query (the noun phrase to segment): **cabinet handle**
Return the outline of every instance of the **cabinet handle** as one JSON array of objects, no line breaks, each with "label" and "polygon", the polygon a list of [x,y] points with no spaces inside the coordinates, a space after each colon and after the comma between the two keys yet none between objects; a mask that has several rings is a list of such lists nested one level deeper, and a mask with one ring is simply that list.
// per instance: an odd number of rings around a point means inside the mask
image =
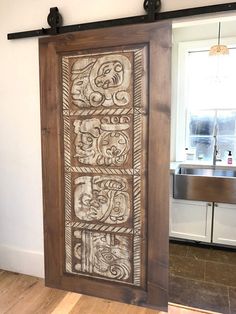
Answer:
[{"label": "cabinet handle", "polygon": [[218,207],[218,204],[216,202],[214,206],[217,207]]},{"label": "cabinet handle", "polygon": [[212,205],[212,203],[208,203],[207,206],[211,207]]}]

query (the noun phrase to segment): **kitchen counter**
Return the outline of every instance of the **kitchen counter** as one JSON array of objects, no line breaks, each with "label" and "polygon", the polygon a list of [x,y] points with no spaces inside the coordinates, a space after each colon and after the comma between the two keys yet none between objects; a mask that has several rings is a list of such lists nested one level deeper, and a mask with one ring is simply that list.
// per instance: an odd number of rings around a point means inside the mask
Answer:
[{"label": "kitchen counter", "polygon": [[170,174],[174,174],[177,168],[180,168],[178,167],[184,163],[182,162],[170,162]]},{"label": "kitchen counter", "polygon": [[236,164],[230,165],[220,162],[215,165],[217,166],[213,166],[212,164],[201,162],[202,163],[191,161],[177,161],[175,162],[171,162],[170,165],[170,174],[174,174],[176,170],[180,167],[197,168],[212,168],[214,167],[216,169],[231,169],[236,170]]}]

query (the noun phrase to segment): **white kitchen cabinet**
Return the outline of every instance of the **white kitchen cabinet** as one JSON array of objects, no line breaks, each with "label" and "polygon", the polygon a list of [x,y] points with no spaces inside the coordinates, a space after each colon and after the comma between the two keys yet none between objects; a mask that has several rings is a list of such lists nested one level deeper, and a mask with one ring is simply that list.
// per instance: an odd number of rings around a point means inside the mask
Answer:
[{"label": "white kitchen cabinet", "polygon": [[213,243],[215,243],[227,245],[236,246],[236,204],[229,204],[217,203],[214,207],[213,231]]},{"label": "white kitchen cabinet", "polygon": [[204,202],[196,201],[178,200],[171,198],[170,201],[170,237],[192,240],[206,242],[211,243],[212,216],[212,209],[213,203]]}]

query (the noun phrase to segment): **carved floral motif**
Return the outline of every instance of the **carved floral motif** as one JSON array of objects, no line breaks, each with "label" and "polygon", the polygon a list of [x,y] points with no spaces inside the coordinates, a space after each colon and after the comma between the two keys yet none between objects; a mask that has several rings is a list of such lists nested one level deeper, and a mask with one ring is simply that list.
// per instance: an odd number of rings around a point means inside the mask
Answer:
[{"label": "carved floral motif", "polygon": [[75,148],[76,152],[75,156],[80,163],[99,166],[104,165],[114,165],[118,166],[123,164],[126,162],[128,154],[130,150],[130,142],[129,135],[127,131],[130,127],[129,123],[131,119],[127,116],[118,117],[115,116],[111,117],[106,117],[102,119],[95,118],[82,120],[75,120],[74,125],[74,131],[77,135],[75,141]]},{"label": "carved floral motif", "polygon": [[84,176],[78,177],[75,181],[76,187],[74,194],[74,205],[75,215],[81,220],[103,222],[111,224],[118,224],[126,222],[129,217],[130,211],[130,200],[128,192],[128,183],[126,179],[118,176]]},{"label": "carved floral motif", "polygon": [[130,100],[130,96],[127,91],[131,80],[131,64],[129,60],[126,56],[113,54],[115,55],[108,55],[97,57],[80,58],[72,65],[71,74],[71,95],[73,104],[80,108],[85,108],[102,106],[106,107],[117,106],[126,106]]},{"label": "carved floral motif", "polygon": [[74,232],[75,237],[77,238],[77,242],[74,247],[75,264],[74,266],[76,271],[80,272],[96,274],[102,276],[112,279],[127,280],[130,278],[131,274],[131,261],[130,263],[131,254],[129,246],[129,239],[127,236],[102,233],[98,232],[93,232],[86,230],[79,230]]}]

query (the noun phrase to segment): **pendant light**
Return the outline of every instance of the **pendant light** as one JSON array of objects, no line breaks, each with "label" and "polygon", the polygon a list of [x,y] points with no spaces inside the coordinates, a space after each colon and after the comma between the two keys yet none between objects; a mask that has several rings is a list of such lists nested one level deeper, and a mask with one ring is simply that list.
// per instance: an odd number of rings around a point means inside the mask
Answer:
[{"label": "pendant light", "polygon": [[211,56],[223,55],[227,55],[229,54],[229,50],[227,46],[225,45],[221,45],[221,22],[219,22],[218,37],[218,44],[211,47],[209,54]]}]

